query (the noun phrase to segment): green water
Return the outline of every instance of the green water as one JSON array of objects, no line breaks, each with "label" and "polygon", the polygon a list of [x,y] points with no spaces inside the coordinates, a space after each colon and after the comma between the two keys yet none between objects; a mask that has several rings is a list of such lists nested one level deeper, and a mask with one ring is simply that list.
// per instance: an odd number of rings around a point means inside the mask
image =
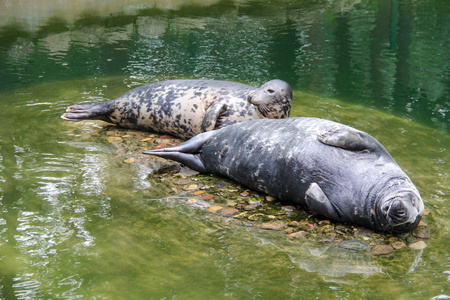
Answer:
[{"label": "green water", "polygon": [[[247,2],[215,1],[202,5],[168,1],[145,6],[138,1],[79,2],[79,6],[63,8],[58,1],[40,1],[38,6],[14,6],[12,1],[5,0],[7,10],[0,18],[0,299],[284,299],[428,299],[440,295],[449,295],[450,201],[450,137],[448,133],[448,5],[443,1],[343,1],[334,3],[301,1]],[[295,89],[292,116],[315,116],[336,120],[368,132],[382,142],[420,190],[430,214],[426,219],[432,234],[424,250],[405,250],[383,257],[307,242],[290,242],[281,234],[219,223],[210,214],[173,199],[151,200],[171,195],[170,188],[147,179],[145,171],[120,162],[109,144],[95,135],[102,127],[97,123],[68,123],[58,118],[67,106],[74,103],[101,101],[114,98],[142,83],[170,78],[201,78],[234,80],[256,85],[275,77],[287,80]]]}]

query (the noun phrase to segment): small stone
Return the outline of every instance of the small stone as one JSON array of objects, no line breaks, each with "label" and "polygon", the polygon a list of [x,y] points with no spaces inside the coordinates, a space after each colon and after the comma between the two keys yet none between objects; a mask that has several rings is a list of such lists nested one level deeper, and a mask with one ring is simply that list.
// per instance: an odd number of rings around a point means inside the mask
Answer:
[{"label": "small stone", "polygon": [[415,237],[423,239],[429,239],[430,237],[430,231],[424,226],[418,226],[412,233]]},{"label": "small stone", "polygon": [[299,226],[299,222],[297,221],[293,221],[289,223],[288,226],[293,227],[298,227]]},{"label": "small stone", "polygon": [[287,229],[286,227],[283,231],[283,233],[288,234],[290,234],[296,231],[297,229],[293,227],[288,227]]},{"label": "small stone", "polygon": [[329,225],[332,223],[328,220],[322,220],[317,223],[320,225]]},{"label": "small stone", "polygon": [[181,178],[176,180],[175,179],[174,184],[179,185],[186,185],[190,182],[189,179],[185,178]]},{"label": "small stone", "polygon": [[300,231],[296,232],[289,234],[289,239],[293,240],[296,239],[301,239],[306,237],[307,232],[305,231]]},{"label": "small stone", "polygon": [[400,238],[398,237],[391,237],[387,240],[391,243],[399,242],[400,240]]},{"label": "small stone", "polygon": [[405,248],[407,247],[406,244],[400,241],[395,241],[397,242],[392,243],[392,247],[396,250],[400,250]]},{"label": "small stone", "polygon": [[220,206],[213,206],[211,207],[207,210],[211,213],[213,213],[222,209],[224,208]]},{"label": "small stone", "polygon": [[135,159],[133,158],[127,158],[129,159],[125,159],[124,162],[125,163],[127,164],[134,163]]},{"label": "small stone", "polygon": [[233,208],[231,209],[222,210],[221,213],[222,216],[232,216],[238,213],[240,211],[234,208]]},{"label": "small stone", "polygon": [[160,138],[163,139],[173,139],[174,137],[170,135],[161,135]]},{"label": "small stone", "polygon": [[200,195],[204,193],[204,191],[198,190],[199,191],[195,191],[194,194],[196,196]]},{"label": "small stone", "polygon": [[243,208],[247,211],[254,210],[259,206],[254,204],[248,204],[250,205],[247,205]]},{"label": "small stone", "polygon": [[409,248],[415,250],[420,250],[426,248],[427,245],[426,244],[424,241],[420,241],[413,243],[409,245]]},{"label": "small stone", "polygon": [[303,222],[300,222],[298,226],[300,229],[308,231],[311,231],[317,228],[314,224],[307,223]]},{"label": "small stone", "polygon": [[146,138],[139,140],[142,142],[147,142],[152,141],[155,139],[153,138]]},{"label": "small stone", "polygon": [[232,216],[234,217],[232,218],[241,219],[245,218],[247,217],[249,213],[246,211],[240,213]]},{"label": "small stone", "polygon": [[200,198],[203,200],[210,200],[214,198],[215,196],[211,194],[208,194]]},{"label": "small stone", "polygon": [[245,197],[249,195],[249,192],[247,191],[243,192],[240,194],[240,196]]},{"label": "small stone", "polygon": [[120,141],[123,139],[120,137],[110,136],[106,138],[106,141],[109,143],[113,143],[115,141]]},{"label": "small stone", "polygon": [[285,211],[291,212],[295,211],[295,207],[293,206],[284,206],[280,208]]},{"label": "small stone", "polygon": [[155,145],[154,149],[162,149],[168,147],[164,144],[160,144],[156,146]]},{"label": "small stone", "polygon": [[222,182],[213,182],[212,184],[217,187],[222,188],[226,186],[226,183]]},{"label": "small stone", "polygon": [[[255,221],[262,219],[264,216],[264,214],[260,213],[256,213],[258,214],[253,214],[247,217],[248,220]],[[246,213],[248,213],[247,211]]]},{"label": "small stone", "polygon": [[198,186],[194,184],[195,185],[191,185],[183,187],[183,190],[187,190],[185,191],[190,190],[194,190],[198,188]]},{"label": "small stone", "polygon": [[266,201],[272,202],[276,199],[273,197],[268,195],[265,197]]},{"label": "small stone", "polygon": [[324,236],[326,237],[320,242],[325,243],[330,243],[334,241],[336,237],[336,233],[328,233]]},{"label": "small stone", "polygon": [[339,244],[339,247],[350,250],[357,251],[366,251],[369,247],[370,246],[366,243],[361,241],[355,240],[352,240],[348,241],[344,241]]},{"label": "small stone", "polygon": [[267,215],[267,218],[273,220],[277,219],[277,217],[273,215]]},{"label": "small stone", "polygon": [[392,253],[393,253],[394,248],[392,246],[388,245],[375,245],[372,251],[372,254],[376,256],[384,255],[388,255]]},{"label": "small stone", "polygon": [[187,201],[192,204],[193,204],[197,202],[197,199],[193,198],[192,198]]},{"label": "small stone", "polygon": [[270,230],[274,230],[278,231],[283,229],[285,227],[285,223],[283,222],[271,222],[269,223],[263,223],[261,226],[262,229]]}]

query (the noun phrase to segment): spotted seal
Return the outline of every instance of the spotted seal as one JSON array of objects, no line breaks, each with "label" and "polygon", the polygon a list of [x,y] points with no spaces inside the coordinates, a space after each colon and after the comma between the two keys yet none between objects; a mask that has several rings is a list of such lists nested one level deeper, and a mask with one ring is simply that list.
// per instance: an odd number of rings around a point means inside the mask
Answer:
[{"label": "spotted seal", "polygon": [[183,139],[188,139],[200,133],[220,128],[232,124],[253,119],[268,118],[273,119],[289,117],[292,100],[292,91],[289,84],[281,80],[276,79],[267,82],[258,88],[234,82],[210,80],[172,80],[152,83],[134,89],[116,99],[96,104],[80,105],[69,106],[62,118],[69,121],[94,120],[101,120],[119,125],[126,128],[170,134]]},{"label": "spotted seal", "polygon": [[144,153],[178,161],[199,172],[216,174],[230,178],[246,186],[307,209],[315,214],[325,216],[340,222],[361,225],[379,232],[390,233],[400,233],[410,231],[416,227],[423,213],[424,205],[418,190],[382,145],[369,134],[336,122],[314,118],[290,118],[279,120],[255,120],[226,127],[219,130],[203,133],[176,147],[149,151]]}]

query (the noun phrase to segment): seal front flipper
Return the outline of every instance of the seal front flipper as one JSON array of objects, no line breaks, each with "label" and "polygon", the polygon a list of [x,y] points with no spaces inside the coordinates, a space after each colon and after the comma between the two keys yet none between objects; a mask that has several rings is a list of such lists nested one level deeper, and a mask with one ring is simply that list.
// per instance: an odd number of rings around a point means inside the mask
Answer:
[{"label": "seal front flipper", "polygon": [[210,131],[215,129],[217,121],[220,115],[221,114],[227,110],[227,105],[223,103],[217,102],[209,106],[206,112],[202,122],[201,128],[202,132],[205,132]]},{"label": "seal front flipper", "polygon": [[352,128],[340,127],[329,131],[323,134],[318,136],[319,141],[327,145],[333,146],[352,151],[357,151],[372,150],[378,147],[378,143],[370,135],[364,132],[358,131]]},{"label": "seal front flipper", "polygon": [[143,154],[152,155],[176,161],[184,164],[190,168],[199,172],[204,173],[208,173],[199,155],[201,151],[202,146],[207,142],[209,138],[217,133],[213,131],[208,132],[202,133],[189,140],[184,143],[174,147],[170,148],[156,149],[148,151],[143,152]]},{"label": "seal front flipper", "polygon": [[114,112],[114,105],[113,100],[111,101],[96,104],[76,105],[71,106],[66,109],[66,113],[61,116],[62,119],[69,121],[95,120],[101,120],[107,122],[111,122],[109,115]]},{"label": "seal front flipper", "polygon": [[337,211],[323,191],[316,182],[312,182],[305,194],[305,199],[308,207],[311,212],[316,215],[321,215],[336,220],[340,220],[340,215],[338,211]]}]

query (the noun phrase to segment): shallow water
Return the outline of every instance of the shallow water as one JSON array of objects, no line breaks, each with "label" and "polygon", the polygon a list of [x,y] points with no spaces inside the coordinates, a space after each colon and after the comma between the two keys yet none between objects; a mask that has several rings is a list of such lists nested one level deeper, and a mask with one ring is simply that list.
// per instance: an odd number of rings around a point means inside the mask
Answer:
[{"label": "shallow water", "polygon": [[[428,299],[440,295],[449,295],[450,201],[450,137],[448,133],[448,53],[444,46],[446,21],[443,16],[448,7],[440,2],[420,1],[339,2],[332,6],[326,3],[313,4],[279,1],[275,14],[272,6],[259,2],[212,2],[205,6],[166,2],[172,6],[142,9],[138,1],[120,1],[103,4],[65,9],[55,1],[43,1],[38,8],[23,11],[5,0],[10,14],[1,16],[0,77],[0,298],[9,299],[121,299],[126,298],[227,299],[312,299],[316,298],[363,299]],[[291,242],[278,233],[217,223],[210,214],[165,196],[171,195],[170,187],[149,181],[141,171],[119,160],[112,147],[94,134],[103,128],[98,122],[68,123],[58,118],[69,104],[110,100],[142,83],[170,78],[196,78],[200,77],[233,80],[257,85],[275,76],[286,80],[295,88],[292,116],[315,116],[339,121],[370,133],[382,143],[419,188],[430,214],[425,220],[432,232],[424,250],[405,250],[383,257],[307,242]],[[383,11],[390,12],[388,19],[381,18]],[[400,52],[406,41],[408,53]]]}]

